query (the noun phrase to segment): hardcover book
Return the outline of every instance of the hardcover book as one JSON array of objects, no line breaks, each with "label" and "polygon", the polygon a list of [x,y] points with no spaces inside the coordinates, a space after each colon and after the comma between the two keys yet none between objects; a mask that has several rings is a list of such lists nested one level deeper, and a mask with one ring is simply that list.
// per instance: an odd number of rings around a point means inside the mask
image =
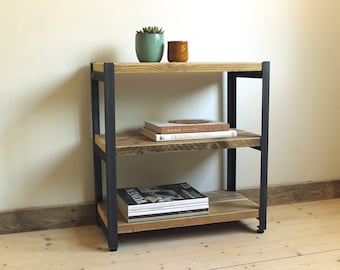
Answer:
[{"label": "hardcover book", "polygon": [[202,139],[215,138],[236,137],[237,135],[237,131],[233,129],[231,129],[224,131],[218,131],[202,132],[182,133],[162,134],[156,133],[153,131],[146,128],[141,128],[140,131],[141,134],[153,140],[154,141],[170,141],[181,140]]},{"label": "hardcover book", "polygon": [[206,213],[208,212],[209,202],[208,197],[202,194],[187,183],[180,183],[178,184],[164,185],[152,187],[148,187],[140,188],[136,187],[130,188],[117,189],[117,201],[119,210],[127,220],[132,220],[138,218],[142,218],[146,219],[185,216],[189,215]]},{"label": "hardcover book", "polygon": [[187,120],[181,120],[159,121],[145,121],[145,125],[144,127],[155,132],[160,134],[179,133],[205,132],[216,131],[225,131],[230,129],[230,125],[228,123],[208,120],[198,119],[189,119]]}]

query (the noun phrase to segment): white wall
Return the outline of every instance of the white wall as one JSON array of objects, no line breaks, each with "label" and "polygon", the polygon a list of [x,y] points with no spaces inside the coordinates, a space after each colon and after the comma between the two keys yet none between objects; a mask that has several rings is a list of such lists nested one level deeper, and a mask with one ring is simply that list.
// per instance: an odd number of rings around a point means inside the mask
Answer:
[{"label": "white wall", "polygon": [[[134,31],[148,25],[159,25],[165,29],[166,40],[189,40],[189,61],[271,61],[269,185],[336,179],[340,179],[339,105],[340,97],[339,80],[340,45],[339,16],[340,4],[339,0],[276,0],[201,1],[175,0],[170,1],[66,0],[53,1],[37,0],[26,1],[2,0],[0,12],[0,92],[0,210],[37,206],[57,205],[93,201],[89,76],[89,62],[94,61],[136,61],[134,46]],[[218,100],[222,90],[222,76],[214,74],[198,76],[121,76],[118,80],[118,128],[121,130],[141,126],[143,120],[153,118],[201,117],[220,118],[222,109]],[[138,157],[119,159],[120,186],[126,184],[154,183],[156,178],[165,181],[188,181],[203,190],[213,189],[221,185],[212,178],[221,179],[221,152],[213,153],[208,151],[203,153],[163,154],[150,155],[145,160]],[[241,82],[240,107],[248,110],[239,114],[239,126],[257,131],[259,127],[259,82]],[[242,150],[240,154],[239,187],[252,187],[257,185],[258,153],[253,150]],[[162,166],[166,162],[170,167]]]}]

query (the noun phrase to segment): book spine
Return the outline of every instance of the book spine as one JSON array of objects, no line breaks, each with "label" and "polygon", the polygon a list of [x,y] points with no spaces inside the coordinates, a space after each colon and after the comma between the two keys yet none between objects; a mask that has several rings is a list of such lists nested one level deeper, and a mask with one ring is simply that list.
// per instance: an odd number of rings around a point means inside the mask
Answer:
[{"label": "book spine", "polygon": [[237,131],[235,130],[220,131],[204,132],[185,133],[167,134],[162,134],[154,133],[142,127],[141,132],[142,134],[154,140],[155,141],[167,141],[182,140],[199,139],[216,138],[233,137],[237,136]]}]

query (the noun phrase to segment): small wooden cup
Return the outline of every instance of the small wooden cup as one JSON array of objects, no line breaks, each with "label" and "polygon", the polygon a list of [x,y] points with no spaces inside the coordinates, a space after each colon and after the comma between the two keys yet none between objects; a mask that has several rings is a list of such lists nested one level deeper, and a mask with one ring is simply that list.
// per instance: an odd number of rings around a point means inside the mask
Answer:
[{"label": "small wooden cup", "polygon": [[186,41],[169,41],[168,44],[168,61],[171,62],[187,62],[188,60],[188,42]]}]

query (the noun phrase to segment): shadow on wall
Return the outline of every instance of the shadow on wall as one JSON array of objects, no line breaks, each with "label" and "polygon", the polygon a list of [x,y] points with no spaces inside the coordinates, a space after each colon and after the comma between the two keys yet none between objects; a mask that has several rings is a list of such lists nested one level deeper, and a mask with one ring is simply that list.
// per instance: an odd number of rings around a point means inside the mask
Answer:
[{"label": "shadow on wall", "polygon": [[[222,79],[220,74],[211,73],[193,74],[189,73],[183,74],[173,74],[118,74],[116,77],[116,84],[117,130],[122,131],[131,128],[138,122],[140,127],[144,124],[144,120],[158,120],[200,118],[217,120],[221,118],[221,110],[220,97],[222,85]],[[129,108],[129,114],[121,113],[128,108]]]},{"label": "shadow on wall", "polygon": [[89,73],[89,67],[84,67],[51,90],[46,84],[37,89],[37,93],[44,93],[41,99],[37,99],[37,94],[30,99],[26,97],[22,107],[27,107],[11,121],[11,125],[5,127],[4,140],[5,144],[2,151],[5,156],[6,169],[5,176],[7,181],[5,185],[4,202],[3,209],[72,203],[82,201],[88,201],[92,199],[92,184],[91,123]]},{"label": "shadow on wall", "polygon": [[119,188],[126,187],[134,187],[163,185],[173,183],[187,182],[201,191],[210,191],[220,189],[222,188],[221,176],[220,173],[222,164],[220,163],[221,151],[213,151],[207,150],[205,151],[199,151],[158,153],[154,153],[149,155],[137,156],[118,157],[117,162],[117,172],[118,180],[117,184]]}]

